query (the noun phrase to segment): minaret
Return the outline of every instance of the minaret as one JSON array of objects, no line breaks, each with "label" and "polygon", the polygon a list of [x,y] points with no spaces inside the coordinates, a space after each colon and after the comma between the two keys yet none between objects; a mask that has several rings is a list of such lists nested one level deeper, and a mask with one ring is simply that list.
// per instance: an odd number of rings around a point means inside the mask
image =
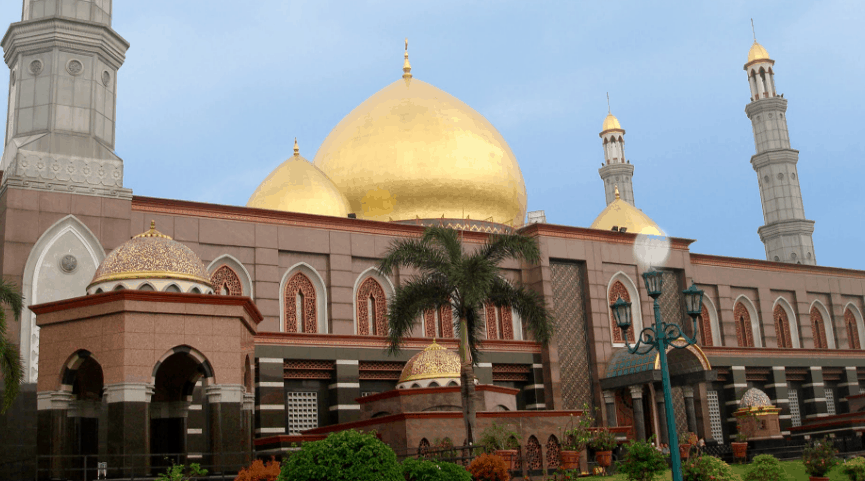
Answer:
[{"label": "minaret", "polygon": [[112,0],[23,0],[22,22],[11,24],[2,42],[6,62],[11,71],[5,145],[0,169],[5,170],[1,189],[14,188],[52,191],[119,198],[131,198],[131,190],[123,188],[123,161],[114,153],[117,74],[130,44],[111,28]]},{"label": "minaret", "polygon": [[609,96],[608,98],[608,114],[603,122],[602,129],[599,135],[603,140],[603,144],[605,160],[603,167],[599,169],[599,174],[604,183],[606,202],[607,206],[616,199],[615,185],[618,185],[621,198],[633,206],[634,199],[632,179],[634,168],[625,158],[623,137],[625,133],[616,117],[609,112]]},{"label": "minaret", "polygon": [[751,99],[745,110],[752,123],[757,155],[752,156],[751,163],[758,177],[765,224],[757,230],[765,246],[767,260],[800,264],[816,265],[812,236],[815,221],[805,219],[803,203],[796,166],[799,152],[790,148],[789,138],[785,114],[788,102],[776,92],[773,67],[774,62],[755,38],[744,67],[750,85]]}]

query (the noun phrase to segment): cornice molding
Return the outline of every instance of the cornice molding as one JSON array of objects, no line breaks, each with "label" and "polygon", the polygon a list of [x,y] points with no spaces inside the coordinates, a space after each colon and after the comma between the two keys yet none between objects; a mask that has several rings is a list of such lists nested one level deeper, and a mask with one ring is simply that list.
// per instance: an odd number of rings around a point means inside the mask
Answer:
[{"label": "cornice molding", "polygon": [[804,274],[838,276],[861,279],[865,279],[865,271],[821,266],[814,266],[801,264],[792,264],[761,260],[719,256],[704,254],[690,253],[690,260],[692,265],[701,265],[715,267],[721,267],[741,269],[754,269],[766,271],[782,272]]},{"label": "cornice molding", "polygon": [[813,360],[818,359],[836,358],[841,359],[865,359],[865,350],[847,349],[808,349],[798,348],[736,347],[701,347],[704,353],[714,365],[713,357],[770,358],[809,359]]},{"label": "cornice molding", "polygon": [[[627,232],[625,233],[580,227],[556,225],[554,224],[533,224],[519,229],[520,233],[533,237],[552,237],[585,240],[621,244],[634,244],[637,234]],[[669,237],[672,249],[687,251],[691,243],[695,242],[695,240],[681,238]]]},{"label": "cornice molding", "polygon": [[13,60],[20,54],[36,53],[54,48],[77,50],[104,55],[106,61],[116,69],[120,68],[125,59],[125,53],[131,45],[108,25],[93,22],[57,16],[12,23],[0,43],[3,47],[5,63],[11,67]]},{"label": "cornice molding", "polygon": [[[354,335],[298,333],[276,332],[259,332],[255,338],[255,345],[315,346],[331,347],[369,348],[379,350],[387,349],[388,344],[388,338],[383,336]],[[480,348],[481,352],[508,352],[541,353],[541,344],[531,341],[495,340],[483,340]],[[400,349],[421,351],[430,345],[432,338],[405,338]],[[458,339],[439,339],[435,342],[444,347],[456,350],[458,346]]]}]

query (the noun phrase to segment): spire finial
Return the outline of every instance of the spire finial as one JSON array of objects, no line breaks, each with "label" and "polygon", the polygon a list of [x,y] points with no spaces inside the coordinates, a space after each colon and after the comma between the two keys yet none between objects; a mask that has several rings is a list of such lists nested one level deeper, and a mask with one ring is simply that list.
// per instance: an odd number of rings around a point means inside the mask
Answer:
[{"label": "spire finial", "polygon": [[294,139],[294,155],[297,156],[299,155],[299,148],[296,136]]},{"label": "spire finial", "polygon": [[616,199],[620,199],[620,194],[616,183],[615,188],[615,197]]},{"label": "spire finial", "polygon": [[409,79],[412,78],[411,70],[411,66],[409,62],[409,58],[407,48],[408,50],[408,41],[406,37],[405,42],[404,64],[403,69],[404,73],[402,77],[405,79]]},{"label": "spire finial", "polygon": [[757,43],[756,38],[755,29],[753,19],[752,17],[751,19],[752,33],[754,41],[754,43]]},{"label": "spire finial", "polygon": [[151,220],[150,229],[151,231],[155,230],[155,220]]},{"label": "spire finial", "polygon": [[607,91],[608,112],[608,114],[611,114],[610,101],[609,93]]}]

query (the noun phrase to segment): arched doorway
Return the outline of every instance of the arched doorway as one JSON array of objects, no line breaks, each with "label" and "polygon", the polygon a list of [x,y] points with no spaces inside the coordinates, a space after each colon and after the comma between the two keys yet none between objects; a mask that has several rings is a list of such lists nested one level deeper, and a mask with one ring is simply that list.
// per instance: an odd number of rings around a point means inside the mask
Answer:
[{"label": "arched doorway", "polygon": [[[96,457],[105,450],[106,435],[100,436],[101,428],[105,428],[105,411],[102,403],[104,384],[103,367],[85,350],[80,350],[70,357],[64,366],[61,379],[61,391],[72,392],[67,417],[68,454],[75,456],[69,459],[73,463],[66,466],[70,470],[65,474],[73,479],[86,479],[96,479]],[[88,461],[87,465],[90,469],[84,472],[85,465],[84,460],[85,455]]]},{"label": "arched doorway", "polygon": [[[173,463],[185,463],[185,457],[188,451],[189,415],[196,383],[203,377],[212,377],[205,372],[209,369],[209,364],[190,353],[190,349],[181,347],[158,363],[154,371],[154,393],[151,399],[150,410],[150,451],[152,455],[151,465],[156,473]],[[206,424],[199,429],[195,429],[194,435],[202,435],[206,438],[208,433],[202,432],[207,428]]]}]

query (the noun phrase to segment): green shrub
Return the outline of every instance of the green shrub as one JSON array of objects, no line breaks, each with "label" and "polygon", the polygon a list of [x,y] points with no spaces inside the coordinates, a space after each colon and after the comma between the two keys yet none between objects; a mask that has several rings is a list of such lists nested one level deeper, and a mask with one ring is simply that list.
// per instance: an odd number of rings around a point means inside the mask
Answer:
[{"label": "green shrub", "polygon": [[725,462],[718,458],[707,455],[692,457],[682,463],[683,481],[703,481],[707,480],[724,481],[740,481],[739,476],[735,474],[730,466]]},{"label": "green shrub", "polygon": [[330,434],[325,440],[304,443],[300,450],[292,454],[283,464],[279,481],[318,481],[322,480],[335,481],[404,481],[400,466],[392,449],[372,435],[351,430]]},{"label": "green shrub", "polygon": [[625,445],[627,451],[621,460],[616,465],[619,473],[624,473],[629,481],[652,481],[667,470],[667,465],[665,456],[661,453],[651,444],[652,438],[647,441],[632,440]]},{"label": "green shrub", "polygon": [[772,455],[759,455],[754,457],[744,477],[744,481],[782,481],[786,480],[785,472],[778,459]]},{"label": "green shrub", "polygon": [[806,471],[810,476],[817,477],[825,476],[839,461],[835,456],[838,453],[830,439],[825,439],[810,442],[803,452],[803,463]]},{"label": "green shrub", "polygon": [[471,474],[463,467],[452,463],[424,460],[420,460],[413,458],[408,458],[402,462],[402,471],[408,480],[413,481],[471,481]]},{"label": "green shrub", "polygon": [[590,446],[597,451],[610,451],[616,448],[618,444],[614,433],[605,428],[595,431],[591,441]]},{"label": "green shrub", "polygon": [[850,459],[849,459],[841,465],[842,472],[848,477],[850,481],[865,481],[865,458],[859,457],[855,457]]},{"label": "green shrub", "polygon": [[167,469],[166,473],[161,474],[157,477],[157,481],[186,481],[200,477],[206,476],[208,471],[206,469],[202,469],[198,463],[191,463],[188,469],[182,464],[174,464],[172,461],[172,466]]},{"label": "green shrub", "polygon": [[493,422],[490,426],[483,430],[480,437],[479,444],[483,445],[486,453],[491,454],[498,450],[508,450],[517,449],[519,445],[518,441],[519,435],[517,432],[510,429],[510,425],[503,425]]},{"label": "green shrub", "polygon": [[510,477],[507,464],[501,457],[495,455],[481,454],[470,463],[468,469],[474,481],[509,481]]}]

